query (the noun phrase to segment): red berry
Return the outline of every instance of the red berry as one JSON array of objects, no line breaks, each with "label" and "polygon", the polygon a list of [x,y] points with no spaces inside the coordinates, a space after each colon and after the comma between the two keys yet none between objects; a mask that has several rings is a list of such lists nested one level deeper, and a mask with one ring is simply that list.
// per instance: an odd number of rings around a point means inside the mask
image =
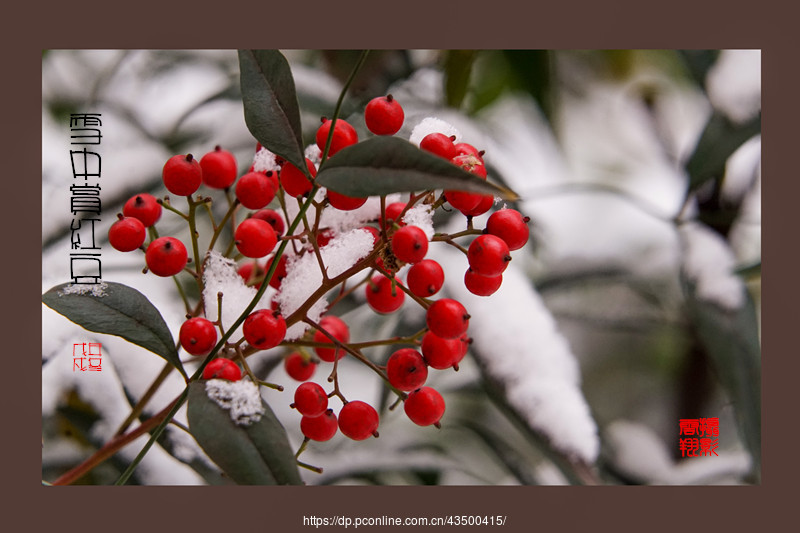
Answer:
[{"label": "red berry", "polygon": [[[286,193],[293,197],[303,196],[312,190],[313,184],[300,169],[292,164],[287,162],[283,166],[280,171],[279,180]],[[306,162],[307,168],[312,178],[316,176],[316,168],[311,160],[306,157]]]},{"label": "red berry", "polygon": [[203,371],[202,377],[207,380],[214,379],[222,379],[230,381],[236,381],[240,380],[242,376],[240,368],[231,360],[223,358],[217,358],[208,363],[208,364]]},{"label": "red berry", "polygon": [[[280,288],[282,281],[288,274],[286,265],[287,261],[287,256],[283,253],[278,261],[278,264],[275,271],[270,279],[269,284],[272,288],[278,289]],[[274,260],[274,256],[267,261],[265,268],[265,273],[269,270]]]},{"label": "red berry", "polygon": [[[406,207],[407,204],[404,202],[393,202],[385,207],[385,221],[393,222],[401,227],[407,225],[400,220],[400,215]],[[381,227],[385,226],[383,219],[381,222]]]},{"label": "red berry", "polygon": [[[344,120],[339,118],[336,122],[328,154],[328,156],[332,156],[342,149],[358,142],[358,136],[356,131],[349,123]],[[316,143],[320,150],[324,150],[330,130],[332,121],[323,117],[321,126],[318,129],[315,136]]]},{"label": "red berry", "polygon": [[204,155],[200,161],[203,183],[210,188],[219,189],[224,189],[230,187],[236,179],[237,175],[237,164],[235,158],[231,152],[223,149],[217,145],[214,150]]},{"label": "red berry", "polygon": [[428,250],[428,239],[424,231],[417,226],[404,226],[397,230],[393,235],[391,240],[392,250],[395,256],[402,261],[408,263],[418,263],[424,258]]},{"label": "red berry", "polygon": [[[242,205],[249,209],[259,209],[263,208],[273,200],[277,190],[272,180],[270,180],[266,174],[259,172],[249,172],[241,177],[236,185],[235,192],[237,198]],[[273,173],[270,170],[269,174]]]},{"label": "red berry", "polygon": [[338,428],[337,418],[332,409],[328,409],[322,414],[315,417],[311,417],[303,416],[300,423],[301,430],[305,437],[311,440],[318,441],[325,441],[329,440],[335,435]]},{"label": "red berry", "polygon": [[373,133],[377,135],[392,135],[399,131],[404,121],[404,112],[400,104],[390,95],[383,97],[377,97],[373,99],[366,105],[364,117],[367,128]]},{"label": "red berry", "polygon": [[481,202],[483,195],[474,192],[451,190],[445,190],[445,196],[448,202],[456,209],[457,209],[463,213],[476,208]]},{"label": "red berry", "polygon": [[429,331],[422,337],[421,350],[424,358],[427,364],[431,367],[438,370],[444,370],[458,364],[466,353],[464,349],[464,342],[462,338],[445,339],[440,337]]},{"label": "red berry", "polygon": [[337,209],[344,211],[350,211],[358,208],[365,204],[368,198],[351,197],[336,192],[329,189],[327,191],[327,195],[330,205]]},{"label": "red berry", "polygon": [[487,179],[487,173],[485,165],[480,157],[469,154],[460,154],[462,155],[457,155],[451,159],[451,162],[459,166],[466,171],[477,175],[483,179]]},{"label": "red berry", "polygon": [[444,272],[439,263],[431,259],[425,259],[411,266],[408,271],[406,280],[409,290],[417,296],[424,298],[430,297],[438,292],[444,284]]},{"label": "red berry", "polygon": [[399,280],[390,279],[382,275],[378,275],[373,277],[366,287],[366,296],[369,306],[375,311],[382,314],[388,314],[397,311],[402,305],[406,294],[399,288],[394,286],[394,284],[400,284]]},{"label": "red berry", "polygon": [[296,381],[305,381],[311,378],[315,371],[317,364],[310,360],[305,358],[300,352],[293,352],[284,359],[284,368],[287,374]]},{"label": "red berry", "polygon": [[151,227],[159,220],[162,212],[162,207],[154,196],[147,193],[141,193],[131,198],[124,204],[122,212],[124,216],[136,218],[143,223],[145,227]]},{"label": "red berry", "polygon": [[139,219],[131,217],[123,217],[112,224],[109,229],[108,236],[110,245],[117,250],[123,252],[129,252],[141,247],[146,238],[146,229],[143,223]]},{"label": "red berry", "polygon": [[379,417],[377,411],[370,405],[362,401],[352,401],[345,404],[340,411],[338,421],[339,428],[344,435],[354,440],[364,440],[373,435],[377,436],[377,429],[379,425]]},{"label": "red berry", "polygon": [[182,271],[187,264],[188,256],[186,248],[181,241],[172,237],[160,237],[149,244],[146,253],[145,258],[148,269],[155,275],[163,277],[167,277],[175,275]]},{"label": "red berry", "polygon": [[471,209],[463,210],[459,210],[466,216],[478,216],[487,212],[491,208],[494,203],[494,197],[491,193],[486,195],[482,195],[478,204],[478,205]]},{"label": "red berry", "polygon": [[162,177],[165,187],[173,194],[181,196],[188,196],[194,194],[199,188],[203,179],[203,172],[199,163],[193,157],[191,153],[186,155],[176,155],[170,158],[165,164],[162,171]]},{"label": "red berry", "polygon": [[264,257],[272,251],[277,243],[277,237],[273,228],[268,222],[258,219],[250,218],[243,221],[237,228],[234,234],[235,243],[238,251],[246,257],[255,258]]},{"label": "red berry", "polygon": [[252,214],[251,218],[254,218],[264,220],[272,225],[275,232],[278,236],[282,235],[285,230],[285,224],[280,214],[271,209],[260,209]]},{"label": "red berry", "polygon": [[434,389],[430,387],[423,387],[410,393],[404,403],[404,411],[411,421],[420,426],[426,426],[438,423],[445,411],[445,403],[441,395]]},{"label": "red berry", "polygon": [[501,238],[505,242],[510,250],[516,250],[521,248],[527,243],[529,236],[529,229],[527,223],[530,219],[521,215],[518,210],[510,209],[503,209],[492,214],[487,221],[486,231],[491,234]]},{"label": "red berry", "polygon": [[391,385],[402,391],[412,391],[422,386],[426,381],[428,374],[427,365],[423,357],[418,351],[411,348],[403,348],[394,352],[389,358],[387,362],[386,369],[388,379]]},{"label": "red berry", "polygon": [[180,343],[186,352],[192,355],[207,355],[217,343],[217,332],[216,328],[212,322],[202,317],[195,317],[184,322],[181,327],[179,333],[179,337]]},{"label": "red berry", "polygon": [[453,138],[441,133],[432,133],[425,136],[420,142],[420,148],[434,154],[446,159],[451,160],[458,155],[454,145]]},{"label": "red berry", "polygon": [[262,280],[266,272],[263,266],[254,261],[248,261],[240,266],[237,271],[247,285],[257,287],[255,288],[260,288]]},{"label": "red berry", "polygon": [[298,386],[294,395],[294,402],[293,407],[297,409],[303,416],[314,417],[321,415],[327,410],[328,402],[328,397],[324,390],[319,384],[312,382],[305,382]]},{"label": "red berry", "polygon": [[452,339],[460,337],[467,331],[469,323],[469,315],[463,305],[454,299],[444,298],[436,301],[428,308],[426,316],[426,323],[430,331],[441,338]]},{"label": "red berry", "polygon": [[488,234],[484,234],[473,240],[469,247],[467,256],[470,267],[476,273],[481,275],[493,277],[501,274],[506,268],[511,258],[508,246],[501,238]]},{"label": "red berry", "polygon": [[459,143],[455,143],[456,151],[458,155],[472,155],[479,159],[482,164],[483,162],[483,152],[479,151],[473,145],[466,143],[463,142]]},{"label": "red berry", "polygon": [[286,332],[286,324],[284,318],[277,312],[270,310],[263,309],[251,313],[244,322],[243,327],[243,333],[246,341],[252,346],[258,349],[263,350],[269,349],[275,347],[284,339]]},{"label": "red berry", "polygon": [[464,282],[467,289],[472,293],[479,296],[489,296],[493,294],[498,290],[502,283],[502,274],[495,276],[485,276],[475,273],[472,268],[468,268],[464,277]]},{"label": "red berry", "polygon": [[[343,344],[347,344],[350,340],[349,328],[345,322],[338,317],[331,315],[326,315],[320,321],[318,325]],[[335,348],[330,338],[321,331],[316,330],[313,336],[313,341],[317,343],[331,344],[332,348],[316,347],[314,349],[319,358],[327,362],[331,362],[346,355],[346,351],[340,348]]]},{"label": "red berry", "polygon": [[334,234],[331,230],[328,229],[320,231],[316,238],[318,247],[322,248],[327,245],[334,236]]}]

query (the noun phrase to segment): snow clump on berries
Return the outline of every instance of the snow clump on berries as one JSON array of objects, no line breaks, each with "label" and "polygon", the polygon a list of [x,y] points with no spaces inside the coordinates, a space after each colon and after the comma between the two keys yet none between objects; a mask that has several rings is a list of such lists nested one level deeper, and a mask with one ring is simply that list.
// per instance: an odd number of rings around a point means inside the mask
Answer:
[{"label": "snow clump on berries", "polygon": [[427,117],[414,127],[408,141],[418,146],[424,137],[432,133],[440,133],[449,137],[453,136],[457,137],[454,142],[460,142],[461,134],[457,128],[445,121],[434,117]]},{"label": "snow clump on berries", "polygon": [[433,216],[434,213],[430,206],[423,204],[419,204],[409,209],[403,217],[402,221],[409,226],[418,226],[424,233],[429,241],[434,235]]},{"label": "snow clump on berries", "polygon": [[233,382],[222,379],[212,379],[207,381],[205,387],[208,397],[223,409],[228,410],[231,418],[237,425],[248,426],[260,420],[265,411],[258,386],[248,380],[241,380]]},{"label": "snow clump on berries", "polygon": [[316,143],[312,143],[307,146],[304,152],[305,157],[313,162],[315,166],[319,166],[321,162],[322,151]]},{"label": "snow clump on berries", "polygon": [[[301,256],[290,257],[287,262],[287,276],[282,280],[280,292],[276,296],[276,300],[280,307],[282,313],[286,318],[295,311],[321,286],[323,281],[319,263],[316,254],[308,253]],[[334,238],[326,245],[320,248],[320,255],[326,268],[328,277],[333,278],[341,274],[365,257],[373,250],[374,240],[372,233],[366,230],[355,228]],[[327,307],[327,301],[321,297],[305,314],[311,321],[318,322]],[[294,340],[302,336],[308,326],[305,322],[299,322],[287,328],[286,340]]]},{"label": "snow clump on berries", "polygon": [[680,228],[680,234],[684,250],[683,269],[687,277],[695,283],[698,298],[715,304],[729,311],[733,311],[741,307],[744,302],[745,288],[742,279],[734,274],[736,263],[732,250],[721,236],[705,226],[695,223],[685,223]]},{"label": "snow clump on berries", "polygon": [[[213,322],[218,321],[218,293],[222,292],[222,324],[225,331],[229,329],[251,302],[258,290],[254,287],[248,287],[242,277],[238,274],[235,262],[226,258],[216,251],[210,251],[207,256],[203,273],[204,286],[203,297],[205,308],[205,317]],[[269,308],[269,295],[274,294],[275,290],[269,287],[263,298],[258,302],[254,310]],[[241,326],[233,335],[241,337]]]},{"label": "snow clump on berries", "polygon": [[[548,437],[554,447],[571,456],[590,464],[596,460],[599,452],[598,431],[580,387],[580,374],[578,364],[565,338],[558,330],[554,319],[524,273],[512,264],[504,273],[502,286],[489,300],[469,293],[461,279],[445,278],[446,289],[468,309],[471,317],[470,335],[473,339],[473,353],[490,377],[505,386],[509,403],[527,422],[530,426]],[[453,251],[442,249],[433,256],[447,272],[464,268],[463,256]]]},{"label": "snow clump on berries", "polygon": [[253,172],[266,172],[270,171],[277,172],[280,168],[278,164],[277,165],[276,155],[267,149],[262,147],[255,155],[253,161]]}]

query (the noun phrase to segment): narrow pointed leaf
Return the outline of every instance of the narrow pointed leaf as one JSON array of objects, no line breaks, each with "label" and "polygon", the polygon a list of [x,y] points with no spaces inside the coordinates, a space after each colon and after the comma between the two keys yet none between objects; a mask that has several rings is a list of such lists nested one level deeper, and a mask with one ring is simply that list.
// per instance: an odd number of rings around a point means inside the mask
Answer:
[{"label": "narrow pointed leaf", "polygon": [[741,436],[752,456],[756,475],[760,475],[761,451],[761,354],[755,306],[748,293],[742,306],[734,312],[726,311],[709,302],[697,298],[693,285],[685,280],[688,296],[687,305],[690,318],[700,341],[707,351],[722,385],[726,390],[734,406]]},{"label": "narrow pointed leaf", "polygon": [[736,124],[719,112],[715,112],[708,122],[693,153],[686,164],[686,170],[689,175],[691,190],[695,190],[711,179],[720,180],[724,174],[726,162],[733,153],[744,143],[761,132],[761,113],[743,124]]},{"label": "narrow pointed leaf", "polygon": [[439,157],[422,150],[405,140],[394,137],[375,137],[343,149],[323,164],[316,177],[316,182],[339,193],[355,197],[364,197],[401,192],[423,191],[433,189],[449,189],[496,195],[508,200],[518,199],[517,195],[511,190],[484,180]]},{"label": "narrow pointed leaf", "polygon": [[186,377],[171,333],[161,314],[145,296],[135,289],[115,282],[104,282],[104,285],[77,285],[66,283],[54,287],[43,294],[42,299],[44,304],[89,331],[119,336],[162,357],[176,368]]},{"label": "narrow pointed leaf", "polygon": [[240,67],[240,79],[246,125],[255,138],[267,149],[300,168],[305,168],[305,163],[299,107],[294,82],[289,64],[283,55],[277,50],[240,50],[238,54]]},{"label": "narrow pointed leaf", "polygon": [[236,425],[227,411],[208,398],[205,388],[205,382],[193,382],[189,389],[187,414],[190,430],[193,436],[209,457],[237,484],[256,485],[298,485],[302,484],[296,461],[284,428],[277,419],[268,404],[261,400],[265,411],[260,420],[248,426]]}]

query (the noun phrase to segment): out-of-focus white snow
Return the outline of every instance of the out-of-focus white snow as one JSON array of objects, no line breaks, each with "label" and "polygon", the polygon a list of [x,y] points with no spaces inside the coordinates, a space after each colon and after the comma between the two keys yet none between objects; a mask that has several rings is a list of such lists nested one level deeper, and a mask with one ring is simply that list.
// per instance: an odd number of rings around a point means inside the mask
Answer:
[{"label": "out-of-focus white snow", "polygon": [[[463,304],[471,316],[469,334],[473,339],[473,352],[489,377],[504,387],[508,402],[530,426],[548,437],[555,448],[568,455],[592,464],[600,451],[596,425],[580,389],[580,374],[577,362],[566,340],[558,331],[554,320],[527,278],[512,262],[504,273],[502,287],[489,298],[478,297],[467,291],[460,276],[446,276],[445,284],[446,291]],[[441,264],[445,272],[461,272],[467,269],[466,258],[458,252],[439,248],[428,253]]]},{"label": "out-of-focus white snow", "polygon": [[745,289],[742,279],[733,273],[736,263],[732,250],[724,239],[718,234],[709,228],[699,223],[693,222],[688,222],[681,225],[679,230],[684,247],[683,266],[684,271],[688,278],[695,283],[698,297],[731,311],[740,308],[744,301]]},{"label": "out-of-focus white snow", "polygon": [[761,51],[756,49],[750,50],[722,50],[717,61],[710,70],[706,80],[706,84],[710,99],[715,107],[721,110],[736,122],[743,122],[756,115],[761,108]]}]

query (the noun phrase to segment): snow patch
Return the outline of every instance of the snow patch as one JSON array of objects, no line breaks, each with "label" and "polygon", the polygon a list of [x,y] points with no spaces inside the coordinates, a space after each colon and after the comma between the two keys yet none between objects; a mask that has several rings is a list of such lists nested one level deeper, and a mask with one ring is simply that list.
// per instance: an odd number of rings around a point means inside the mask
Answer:
[{"label": "snow patch", "polygon": [[222,408],[229,411],[230,417],[237,425],[248,426],[260,420],[265,410],[262,403],[259,387],[250,381],[242,380],[232,382],[221,379],[213,379],[206,382],[205,390],[209,398]]}]

